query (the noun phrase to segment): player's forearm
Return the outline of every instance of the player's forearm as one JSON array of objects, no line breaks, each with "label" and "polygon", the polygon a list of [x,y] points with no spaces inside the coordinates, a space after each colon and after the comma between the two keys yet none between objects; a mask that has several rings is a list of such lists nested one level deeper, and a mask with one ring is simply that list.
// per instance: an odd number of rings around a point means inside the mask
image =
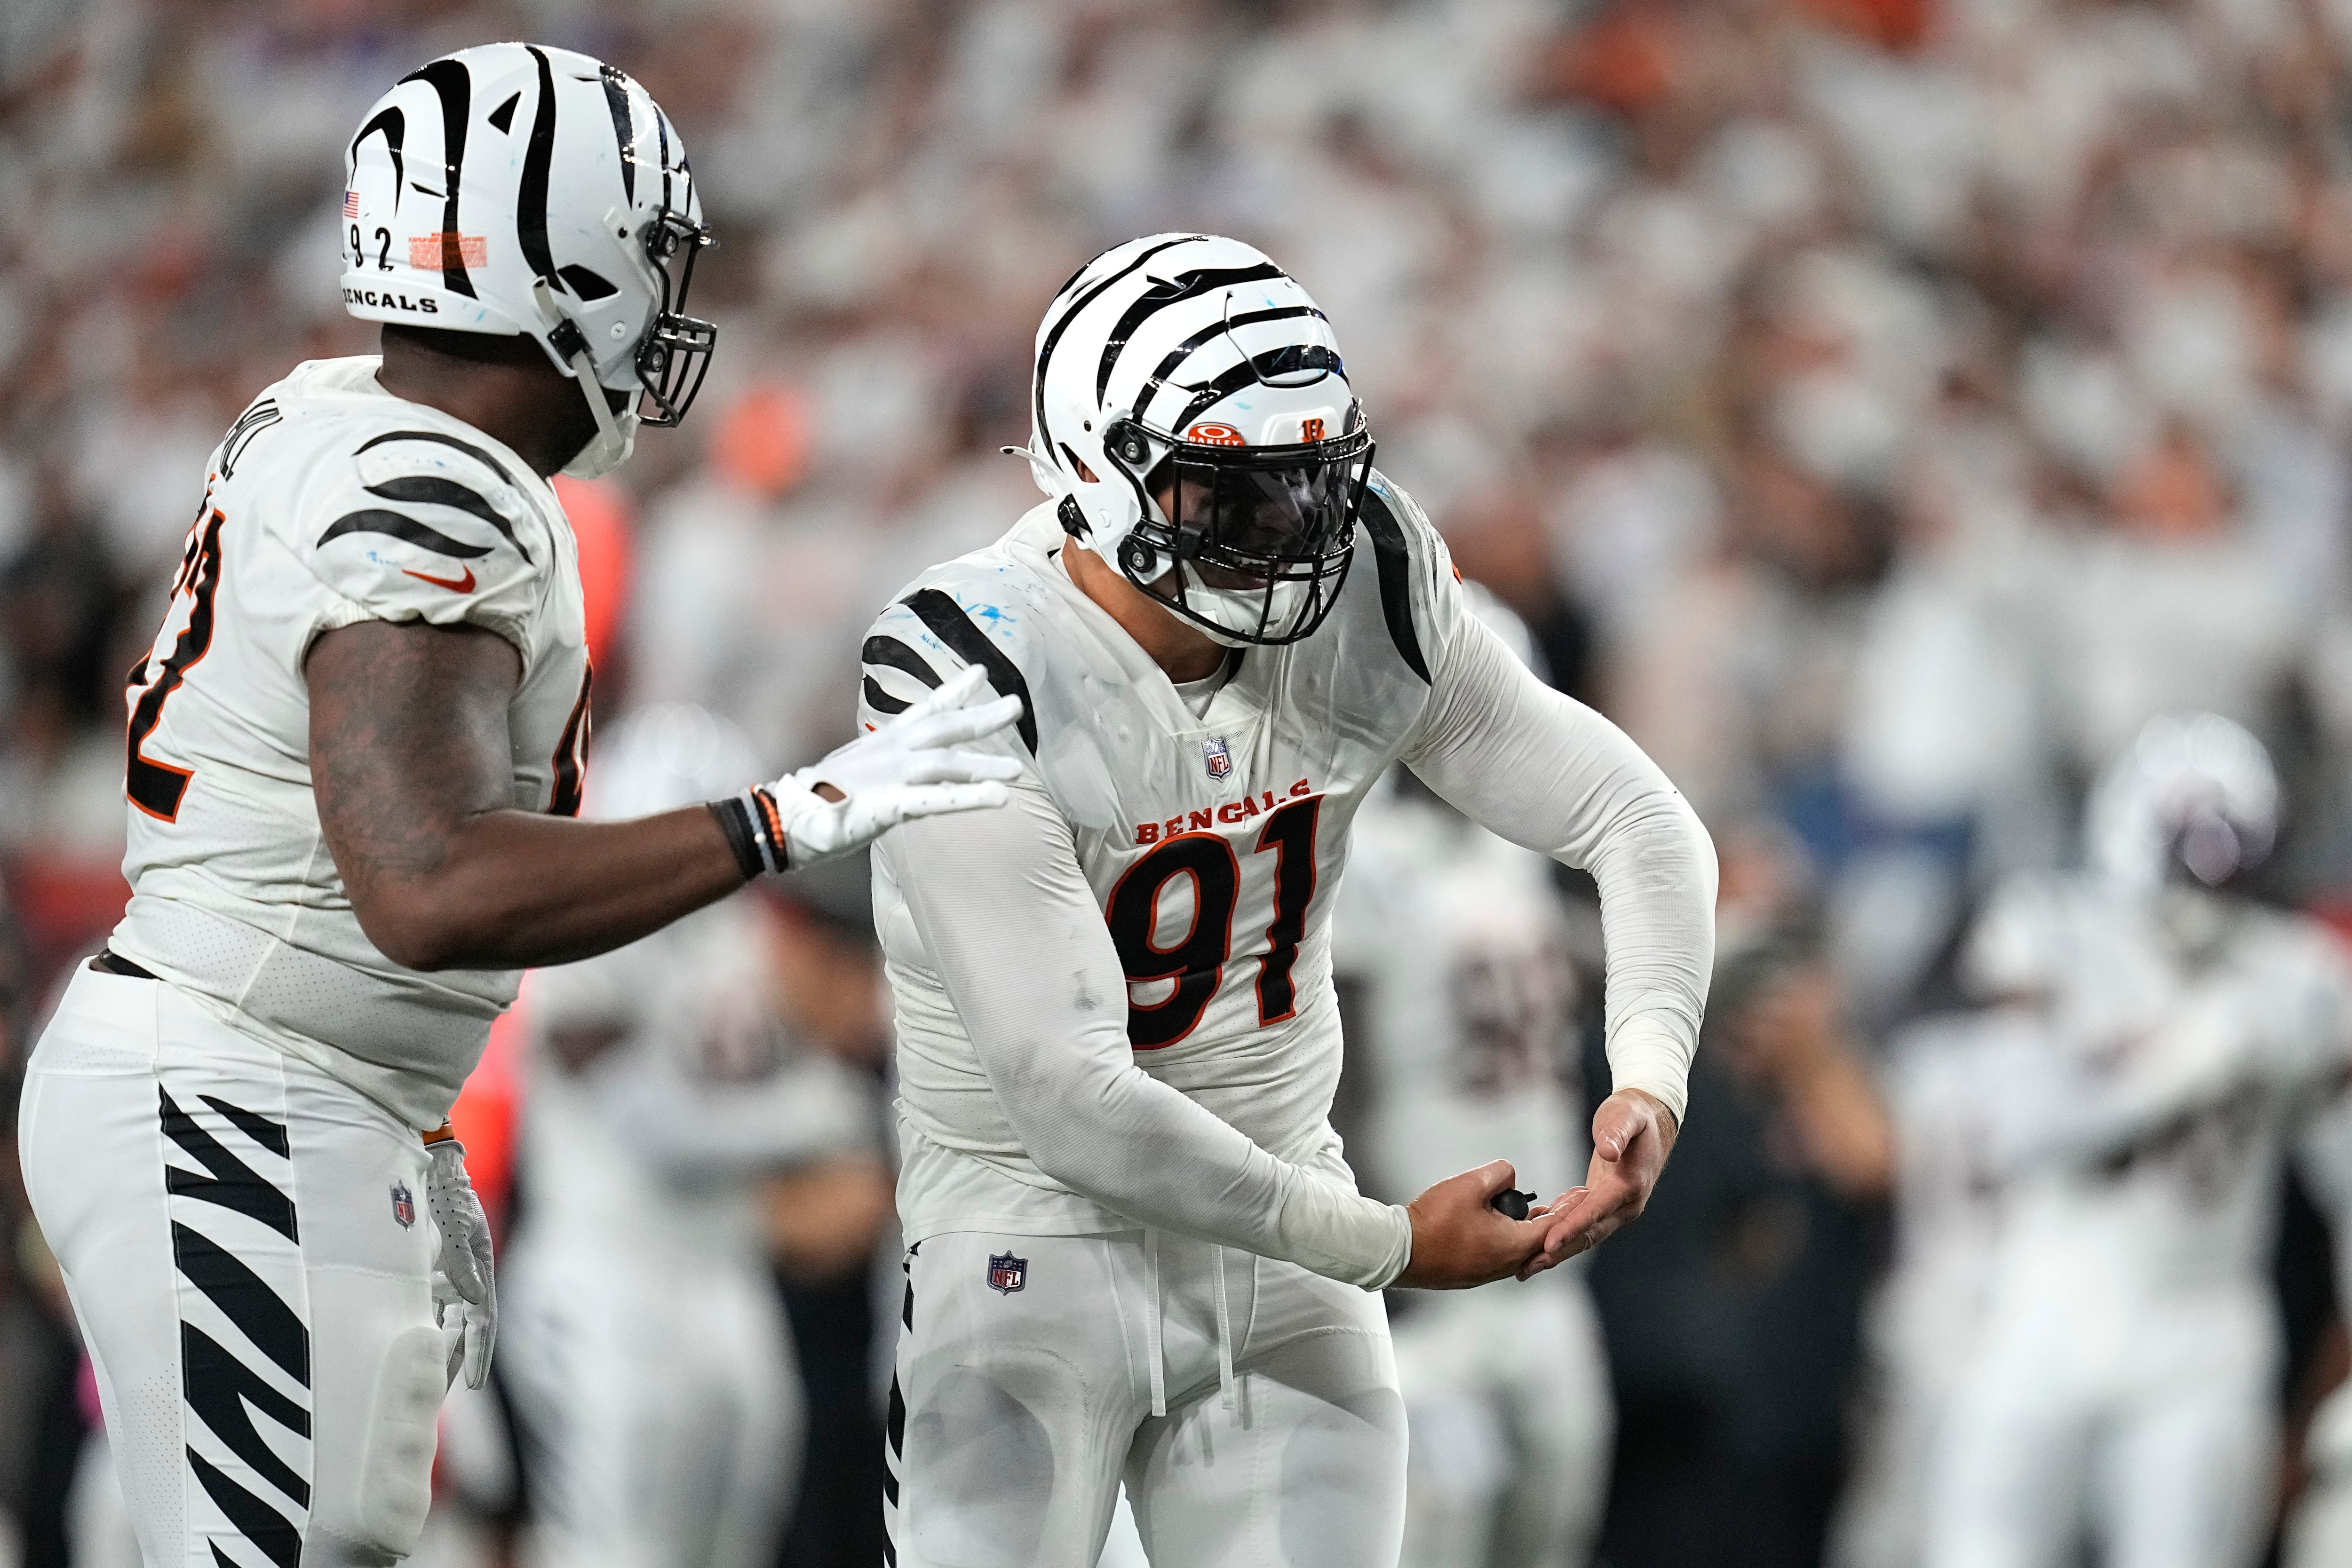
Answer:
[{"label": "player's forearm", "polygon": [[1600,891],[1606,965],[1606,1043],[1614,1088],[1640,1088],[1661,1099],[1679,1123],[1685,1117],[1689,1067],[1695,1054],[1713,962],[1717,868],[1712,844],[1693,810],[1659,779],[1656,789],[1605,831],[1587,864]]},{"label": "player's forearm", "polygon": [[1301,1265],[1316,1272],[1368,1289],[1385,1287],[1403,1267],[1410,1256],[1410,1224],[1402,1208],[1363,1197],[1347,1187],[1281,1161],[1186,1096],[1135,1068],[1097,1061],[1073,1071],[1069,1064],[1035,1074],[992,1068],[992,1082],[1008,1077],[1013,1086],[999,1095],[1038,1167],[1071,1190],[1149,1226]]},{"label": "player's forearm", "polygon": [[514,809],[509,706],[522,677],[520,656],[505,639],[477,627],[365,622],[328,632],[313,645],[304,671],[310,701],[310,771],[321,829],[362,929],[386,957],[411,969],[509,968],[572,961],[626,944],[741,885],[746,874],[718,821],[701,806],[627,822],[588,822]]},{"label": "player's forearm", "polygon": [[1465,627],[1440,674],[1437,706],[1409,759],[1418,775],[1458,808],[1501,836],[1592,873],[1600,890],[1606,959],[1607,1036],[1615,1087],[1642,1089],[1662,1101],[1680,1121],[1713,959],[1717,869],[1713,845],[1696,814],[1648,757],[1609,720],[1542,685],[1484,627]]},{"label": "player's forearm", "polygon": [[625,946],[743,886],[745,875],[709,810],[698,806],[644,819],[614,822],[581,821],[509,810],[482,813],[421,842],[417,871],[406,875],[375,874],[352,895],[363,929],[388,958],[414,969],[511,968],[572,962]]}]

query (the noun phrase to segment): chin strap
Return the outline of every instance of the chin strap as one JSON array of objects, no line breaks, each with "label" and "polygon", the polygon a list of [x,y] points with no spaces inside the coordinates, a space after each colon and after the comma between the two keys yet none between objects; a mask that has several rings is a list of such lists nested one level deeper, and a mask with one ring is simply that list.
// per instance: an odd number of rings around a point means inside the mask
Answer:
[{"label": "chin strap", "polygon": [[1034,482],[1048,496],[1059,494],[1066,496],[1066,486],[1075,480],[1075,476],[1064,476],[1049,456],[1040,452],[1035,445],[1036,436],[1033,434],[1030,443],[1020,446],[1005,445],[999,448],[1001,455],[1018,457],[1027,463],[1031,469]]},{"label": "chin strap", "polygon": [[531,293],[548,329],[548,341],[572,368],[597,424],[599,433],[562,469],[565,476],[585,479],[598,478],[618,467],[633,452],[635,418],[633,412],[625,422],[614,413],[597,375],[584,334],[557,306],[545,277],[534,278]]}]

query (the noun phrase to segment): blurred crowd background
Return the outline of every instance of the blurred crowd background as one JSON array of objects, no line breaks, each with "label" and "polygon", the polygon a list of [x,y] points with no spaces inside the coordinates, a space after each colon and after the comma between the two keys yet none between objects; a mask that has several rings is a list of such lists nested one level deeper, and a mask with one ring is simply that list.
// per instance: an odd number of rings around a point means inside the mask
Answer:
[{"label": "blurred crowd background", "polygon": [[[2287,807],[2263,895],[2324,915],[2352,892],[2352,5],[2343,0],[799,0],[516,1],[9,0],[0,22],[0,1062],[18,1061],[53,985],[120,911],[121,677],[152,635],[210,447],[249,397],[299,360],[373,349],[336,293],[340,154],[364,106],[417,62],[463,44],[520,36],[593,52],[639,77],[686,136],[718,235],[692,302],[723,327],[712,380],[684,432],[650,432],[614,479],[565,489],[586,546],[602,725],[651,702],[698,702],[738,722],[772,768],[797,765],[849,733],[859,632],[914,570],[992,538],[1038,499],[1020,462],[1034,323],[1059,283],[1097,248],[1140,233],[1196,226],[1259,244],[1328,311],[1391,474],[1438,520],[1461,566],[1528,621],[1554,682],[1626,726],[1700,808],[1722,849],[1726,967],[1685,1144],[1651,1218],[1597,1260],[1620,1416],[1604,1558],[1617,1563],[1818,1562],[1871,1397],[1864,1306],[1890,1252],[1891,1133],[1872,1074],[1891,1033],[1957,1001],[1952,960],[1970,910],[2002,874],[2068,862],[2085,782],[2153,715],[2195,708],[2234,717],[2272,747]],[[813,1414],[790,1563],[877,1560],[879,1422],[869,1375],[896,1263],[880,1155],[851,1148],[780,1172],[763,1207]],[[10,1161],[0,1161],[0,1563],[71,1563],[73,1481],[93,1405]],[[768,910],[793,1034],[862,1074],[879,1127],[888,1031],[854,889]],[[2321,1219],[2291,1194],[2276,1272],[2293,1355],[2278,1397],[2290,1421],[2344,1371]],[[468,1100],[492,1161],[530,1073],[509,1040]],[[495,1540],[530,1504],[488,1459],[469,1512]]]}]

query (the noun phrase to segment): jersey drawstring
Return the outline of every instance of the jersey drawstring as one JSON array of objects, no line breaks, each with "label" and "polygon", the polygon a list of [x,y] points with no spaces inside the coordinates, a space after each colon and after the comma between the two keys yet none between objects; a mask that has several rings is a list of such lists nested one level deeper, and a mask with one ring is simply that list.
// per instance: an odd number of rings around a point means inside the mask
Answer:
[{"label": "jersey drawstring", "polygon": [[1217,1246],[1213,1249],[1215,1261],[1215,1298],[1221,1397],[1223,1407],[1230,1412],[1235,1410],[1235,1379],[1230,1309],[1226,1294],[1225,1248]]},{"label": "jersey drawstring", "polygon": [[1150,1280],[1150,1303],[1148,1314],[1148,1349],[1152,1416],[1162,1417],[1167,1414],[1162,1319],[1164,1313],[1157,1230],[1147,1227],[1144,1231],[1145,1251]]}]

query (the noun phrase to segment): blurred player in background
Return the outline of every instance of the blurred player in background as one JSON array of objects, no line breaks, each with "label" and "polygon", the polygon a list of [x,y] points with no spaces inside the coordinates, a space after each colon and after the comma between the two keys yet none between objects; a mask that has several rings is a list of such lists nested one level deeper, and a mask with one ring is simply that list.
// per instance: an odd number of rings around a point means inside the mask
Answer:
[{"label": "blurred player in background", "polygon": [[[1373,471],[1370,434],[1321,309],[1265,255],[1233,240],[1171,233],[1122,244],[1078,269],[1039,326],[1029,465],[1047,497],[996,544],[922,574],[875,622],[864,645],[863,721],[877,726],[967,668],[1026,698],[1018,735],[992,743],[1021,768],[1014,805],[977,831],[915,833],[877,857],[876,913],[897,1006],[908,1295],[893,1400],[890,1518],[898,1563],[1093,1564],[1122,1483],[1155,1564],[1384,1563],[1400,1549],[1406,1438],[1381,1288],[1468,1286],[1552,1267],[1639,1214],[1676,1130],[1712,954],[1713,854],[1697,818],[1642,752],[1608,721],[1542,685],[1471,614],[1443,541],[1411,501]],[[1399,759],[1480,822],[1597,875],[1609,947],[1609,1045],[1617,1087],[1596,1114],[1589,1180],[1533,1222],[1489,1207],[1515,1174],[1499,1159],[1394,1207],[1360,1197],[1328,1120],[1342,1057],[1328,925],[1357,808]]]},{"label": "blurred player in background", "polygon": [[[768,1568],[796,1479],[804,1421],[799,1375],[772,1272],[759,1202],[763,1176],[873,1146],[880,1130],[870,1082],[782,1035],[768,913],[760,902],[732,898],[596,959],[535,971],[524,993],[531,1077],[520,1141],[525,1210],[506,1258],[508,1383],[514,1396],[545,1563],[638,1568]],[[700,709],[663,705],[636,712],[603,745],[587,814],[607,820],[650,814],[702,800],[753,768],[751,747],[729,724]]]},{"label": "blurred player in background", "polygon": [[2102,777],[2085,815],[2091,876],[2074,883],[2040,879],[2002,891],[1984,919],[2019,924],[2033,939],[2007,944],[2018,965],[2003,988],[2038,994],[2052,1042],[2036,1072],[2011,1080],[1999,1136],[2015,1204],[1994,1257],[1980,1353],[1946,1429],[1927,1523],[1932,1568],[2034,1568],[2063,1560],[2084,1532],[2113,1568],[2243,1568],[2260,1556],[2272,1507],[2282,1344],[2267,1274],[2284,1158],[2298,1128],[2352,1068],[2352,980],[2330,937],[2311,923],[2259,907],[2230,885],[2267,853],[2275,834],[2278,786],[2261,744],[2230,720],[2204,716],[2154,720]]},{"label": "blurred player in background", "polygon": [[[2000,1230],[2004,1191],[1995,1151],[2003,1103],[2019,1080],[2037,1071],[2053,1048],[2045,1019],[2026,996],[2006,996],[1984,1009],[1930,1018],[1904,1029],[1888,1045],[1879,1075],[1894,1133],[1894,1256],[1869,1305],[1864,1325],[1872,1370],[1870,1402],[1854,1444],[1853,1475],[1841,1501],[1829,1551],[1835,1568],[1913,1568],[1924,1556],[1922,1521],[1940,1431],[1976,1364],[1988,1281]],[[1964,980],[1979,991],[2015,971],[2015,965],[1985,958],[1994,925],[1981,922],[1963,962]],[[2032,936],[2003,922],[1999,938]]]},{"label": "blurred player in background", "polygon": [[430,61],[377,102],[345,149],[343,302],[383,327],[383,354],[304,363],[251,404],[214,452],[163,627],[131,677],[126,758],[131,902],[104,954],[78,972],[30,1062],[19,1122],[27,1191],[76,1307],[142,1552],[151,1563],[383,1564],[411,1552],[426,1520],[437,1408],[451,1377],[486,1378],[496,1322],[490,1236],[445,1117],[525,967],[583,957],[631,943],[766,874],[849,852],[908,815],[1001,803],[1003,760],[950,747],[1011,719],[1011,702],[962,710],[979,678],[950,684],[903,723],[777,783],[626,822],[578,823],[591,692],[576,549],[547,475],[606,473],[627,457],[638,423],[677,423],[698,390],[716,329],[683,314],[694,256],[710,240],[681,144],[663,110],[626,75],[572,52],[499,43]]},{"label": "blurred player in background", "polygon": [[[1358,813],[1347,881],[1334,915],[1333,966],[1349,1056],[1342,1088],[1351,1154],[1370,1195],[1392,1198],[1416,1194],[1498,1148],[1514,1152],[1517,1180],[1544,1194],[1573,1186],[1589,1155],[1576,1036],[1578,996],[1563,910],[1548,860],[1481,829],[1399,768]],[[1582,1268],[1573,1263],[1514,1288],[1391,1300],[1398,1372],[1410,1432],[1403,1562],[1410,1568],[1579,1568],[1590,1560],[1607,1481],[1612,1409],[1605,1352]],[[1482,588],[1466,591],[1474,612],[1523,663],[1536,664],[1525,624]]]},{"label": "blurred player in background", "polygon": [[[2339,1385],[2314,1414],[2305,1435],[2303,1459],[2306,1479],[2287,1526],[2282,1557],[2283,1568],[2329,1568],[2352,1561],[2352,1379]],[[2352,1092],[2342,1092],[2315,1122],[2297,1154],[2304,1181],[2330,1219],[2336,1249],[2336,1299],[2340,1312],[2352,1316]]]}]

